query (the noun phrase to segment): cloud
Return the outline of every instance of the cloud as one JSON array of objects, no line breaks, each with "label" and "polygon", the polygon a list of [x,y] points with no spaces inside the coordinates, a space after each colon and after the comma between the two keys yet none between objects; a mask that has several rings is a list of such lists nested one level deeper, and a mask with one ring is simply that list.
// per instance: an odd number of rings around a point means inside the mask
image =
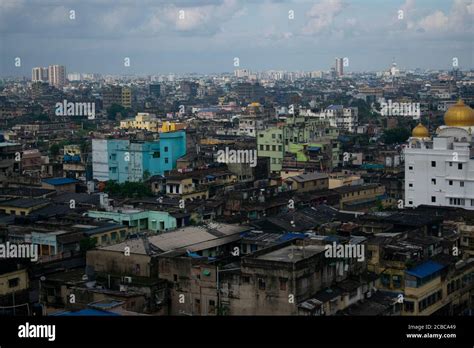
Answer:
[{"label": "cloud", "polygon": [[446,29],[449,21],[449,18],[441,11],[437,11],[433,13],[420,20],[417,26],[425,31],[441,30]]},{"label": "cloud", "polygon": [[235,16],[242,16],[244,9],[238,4],[237,0],[225,0],[218,3],[208,4],[200,6],[178,6],[174,5],[156,9],[152,14],[149,20],[142,27],[144,34],[148,30],[152,32],[159,32],[166,28],[181,32],[185,32],[196,35],[203,34],[214,34],[219,31],[221,25]]},{"label": "cloud", "polygon": [[324,0],[319,3],[312,6],[307,15],[309,19],[305,26],[303,27],[302,32],[307,35],[312,35],[320,33],[326,30],[333,25],[335,19],[342,11],[345,6],[341,0]]},{"label": "cloud", "polygon": [[413,29],[420,30],[427,33],[448,34],[450,35],[455,34],[463,34],[472,33],[474,26],[473,16],[474,14],[474,4],[472,1],[462,0],[455,0],[449,13],[444,13],[443,11],[437,10],[418,20],[412,27]]}]

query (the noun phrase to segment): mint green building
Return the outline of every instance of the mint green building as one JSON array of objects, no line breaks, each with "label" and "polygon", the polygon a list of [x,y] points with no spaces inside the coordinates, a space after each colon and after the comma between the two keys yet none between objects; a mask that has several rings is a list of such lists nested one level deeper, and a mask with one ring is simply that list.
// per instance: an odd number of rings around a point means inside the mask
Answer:
[{"label": "mint green building", "polygon": [[136,232],[146,230],[150,230],[157,233],[175,229],[177,228],[177,220],[167,212],[157,211],[147,211],[136,209],[118,209],[114,211],[88,211],[88,216],[94,218],[104,220],[111,220],[129,227],[131,231]]},{"label": "mint green building", "polygon": [[295,154],[298,162],[305,162],[309,160],[305,152],[309,149],[315,149],[320,148],[329,156],[330,162],[325,166],[328,168],[334,168],[339,164],[340,152],[340,145],[337,139],[339,135],[339,129],[330,126],[328,121],[325,121],[318,118],[304,117],[288,117],[285,122],[258,132],[257,137],[258,157],[270,157],[270,168],[271,172],[278,173],[282,170],[283,159],[286,151]]}]

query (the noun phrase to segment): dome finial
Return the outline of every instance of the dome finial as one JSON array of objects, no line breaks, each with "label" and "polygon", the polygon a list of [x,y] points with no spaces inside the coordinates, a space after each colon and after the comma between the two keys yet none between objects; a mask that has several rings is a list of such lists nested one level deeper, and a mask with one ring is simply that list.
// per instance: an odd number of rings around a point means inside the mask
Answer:
[{"label": "dome finial", "polygon": [[417,138],[429,138],[430,136],[428,129],[423,125],[422,126],[421,121],[412,131],[412,137]]},{"label": "dome finial", "polygon": [[445,125],[455,127],[465,127],[474,126],[474,110],[464,103],[464,102],[460,97],[456,104],[452,105],[446,112],[444,116]]}]

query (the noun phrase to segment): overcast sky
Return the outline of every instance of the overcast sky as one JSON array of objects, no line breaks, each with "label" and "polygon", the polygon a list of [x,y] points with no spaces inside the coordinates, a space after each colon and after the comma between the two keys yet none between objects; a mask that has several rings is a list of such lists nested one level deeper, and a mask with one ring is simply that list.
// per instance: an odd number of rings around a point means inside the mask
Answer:
[{"label": "overcast sky", "polygon": [[[18,75],[31,76],[31,67],[58,64],[66,65],[67,72],[94,72],[106,74],[150,74],[196,72],[200,73],[229,72],[234,70],[234,57],[239,57],[241,67],[253,70],[329,70],[337,56],[349,58],[349,71],[372,71],[386,69],[394,58],[401,69],[451,69],[453,58],[458,58],[460,69],[473,69],[474,3],[470,0],[215,0],[0,0],[0,75]],[[21,58],[21,67],[15,67],[15,57]],[[130,67],[123,66],[125,57],[130,58]],[[289,19],[290,11],[294,11],[294,19]],[[75,19],[71,19],[71,11],[75,11]]]}]

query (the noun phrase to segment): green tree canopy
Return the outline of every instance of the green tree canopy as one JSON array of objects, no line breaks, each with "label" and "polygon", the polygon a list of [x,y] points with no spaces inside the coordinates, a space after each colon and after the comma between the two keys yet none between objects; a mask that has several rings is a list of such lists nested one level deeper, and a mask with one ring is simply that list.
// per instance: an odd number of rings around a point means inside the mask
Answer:
[{"label": "green tree canopy", "polygon": [[388,144],[394,144],[406,142],[409,137],[410,137],[411,133],[409,129],[405,128],[395,128],[393,129],[385,130],[384,133],[383,138],[385,143]]}]

